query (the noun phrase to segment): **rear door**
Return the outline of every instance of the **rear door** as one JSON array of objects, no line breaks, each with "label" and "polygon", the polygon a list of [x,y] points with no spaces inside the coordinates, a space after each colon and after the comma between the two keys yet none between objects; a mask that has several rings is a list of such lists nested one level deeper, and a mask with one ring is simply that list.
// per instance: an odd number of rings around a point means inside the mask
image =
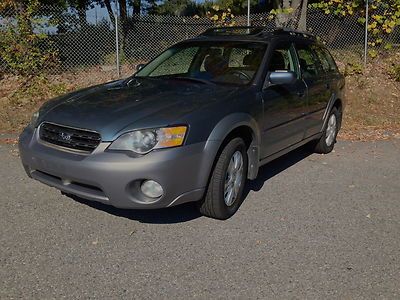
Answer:
[{"label": "rear door", "polygon": [[[267,69],[267,76],[262,93],[264,108],[264,114],[262,140],[262,159],[301,141],[305,132],[305,122],[304,117],[307,111],[307,89],[305,84],[302,79],[296,58],[296,53],[293,44],[289,42],[280,42],[271,48],[269,52],[269,59]],[[291,84],[273,85],[268,82],[268,74],[276,71],[291,71],[297,73],[297,80]]]},{"label": "rear door", "polygon": [[296,43],[296,47],[302,78],[307,86],[308,90],[306,117],[305,121],[306,125],[305,138],[315,135],[321,131],[323,123],[323,117],[331,95],[331,87],[329,82],[326,77],[326,74],[322,66],[315,47],[311,44]]},{"label": "rear door", "polygon": [[[322,68],[324,72],[324,78],[329,88],[329,101],[333,98],[337,99],[337,94],[339,86],[341,86],[342,75],[341,75],[333,58],[327,49],[321,46],[314,46],[314,50],[316,53],[321,64]],[[324,117],[326,112],[325,110]]]}]

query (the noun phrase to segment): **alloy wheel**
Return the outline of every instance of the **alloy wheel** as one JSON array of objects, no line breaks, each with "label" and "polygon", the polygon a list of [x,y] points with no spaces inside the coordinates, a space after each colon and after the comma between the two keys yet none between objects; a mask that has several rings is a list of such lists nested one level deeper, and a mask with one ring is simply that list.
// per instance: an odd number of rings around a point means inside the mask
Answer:
[{"label": "alloy wheel", "polygon": [[337,127],[337,120],[335,114],[332,114],[329,119],[328,122],[326,132],[326,137],[325,141],[327,146],[330,147],[334,141],[336,135]]},{"label": "alloy wheel", "polygon": [[239,191],[242,184],[243,172],[244,168],[243,167],[243,156],[240,151],[236,151],[231,158],[226,172],[224,190],[224,201],[227,206],[232,206],[238,196]]}]

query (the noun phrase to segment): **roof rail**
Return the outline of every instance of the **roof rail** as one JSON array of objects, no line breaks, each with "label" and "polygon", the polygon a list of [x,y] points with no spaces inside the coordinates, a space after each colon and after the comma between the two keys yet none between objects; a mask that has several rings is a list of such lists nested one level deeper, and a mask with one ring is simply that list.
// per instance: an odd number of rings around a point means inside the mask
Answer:
[{"label": "roof rail", "polygon": [[199,35],[206,36],[211,36],[232,35],[256,35],[264,31],[264,27],[244,26],[234,26],[230,27],[216,27],[208,29],[201,34]]},{"label": "roof rail", "polygon": [[309,38],[315,40],[317,39],[312,33],[304,31],[296,30],[291,28],[287,28],[283,27],[284,28],[278,28],[273,31],[276,34],[285,34],[301,35],[302,37]]},{"label": "roof rail", "polygon": [[233,35],[240,36],[240,35],[247,36],[253,36],[276,35],[286,34],[291,35],[295,35],[299,37],[306,38],[314,40],[318,39],[311,33],[283,27],[284,28],[278,28],[270,30],[264,27],[248,26],[233,26],[231,27],[216,27],[208,29],[200,35],[203,36],[229,36]]}]

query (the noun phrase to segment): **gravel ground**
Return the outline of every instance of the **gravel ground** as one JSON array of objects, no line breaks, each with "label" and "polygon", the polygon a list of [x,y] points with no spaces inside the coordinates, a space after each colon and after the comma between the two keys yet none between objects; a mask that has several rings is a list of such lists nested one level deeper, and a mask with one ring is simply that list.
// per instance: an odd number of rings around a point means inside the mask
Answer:
[{"label": "gravel ground", "polygon": [[20,164],[14,146],[0,144],[0,183],[1,199],[0,222],[0,298],[33,298],[37,299],[60,298],[145,298],[149,299],[178,298],[242,298],[359,299],[400,299],[400,140],[373,143],[339,142],[334,153],[327,155],[309,155],[303,148],[263,167],[257,180],[249,183],[246,199],[237,214],[227,221],[219,221],[199,216],[191,205],[156,211],[126,211],[83,200],[74,200],[61,195],[58,191],[27,178]]}]

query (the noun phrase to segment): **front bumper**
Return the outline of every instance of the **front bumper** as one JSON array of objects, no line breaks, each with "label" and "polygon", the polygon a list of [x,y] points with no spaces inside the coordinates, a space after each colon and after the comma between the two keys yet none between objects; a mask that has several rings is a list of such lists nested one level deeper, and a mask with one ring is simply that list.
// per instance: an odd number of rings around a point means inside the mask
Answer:
[{"label": "front bumper", "polygon": [[[70,194],[90,200],[97,201],[120,208],[146,209],[167,207],[187,202],[200,200],[204,193],[215,156],[218,150],[219,143],[215,142],[199,143],[176,148],[153,151],[143,156],[134,157],[124,153],[108,152],[104,150],[109,146],[110,142],[103,142],[90,154],[82,154],[51,146],[40,141],[37,131],[28,127],[20,134],[19,147],[22,163],[28,175],[36,180]],[[140,191],[140,182],[149,179],[155,180],[161,184],[165,193],[155,201],[143,195]]]}]

